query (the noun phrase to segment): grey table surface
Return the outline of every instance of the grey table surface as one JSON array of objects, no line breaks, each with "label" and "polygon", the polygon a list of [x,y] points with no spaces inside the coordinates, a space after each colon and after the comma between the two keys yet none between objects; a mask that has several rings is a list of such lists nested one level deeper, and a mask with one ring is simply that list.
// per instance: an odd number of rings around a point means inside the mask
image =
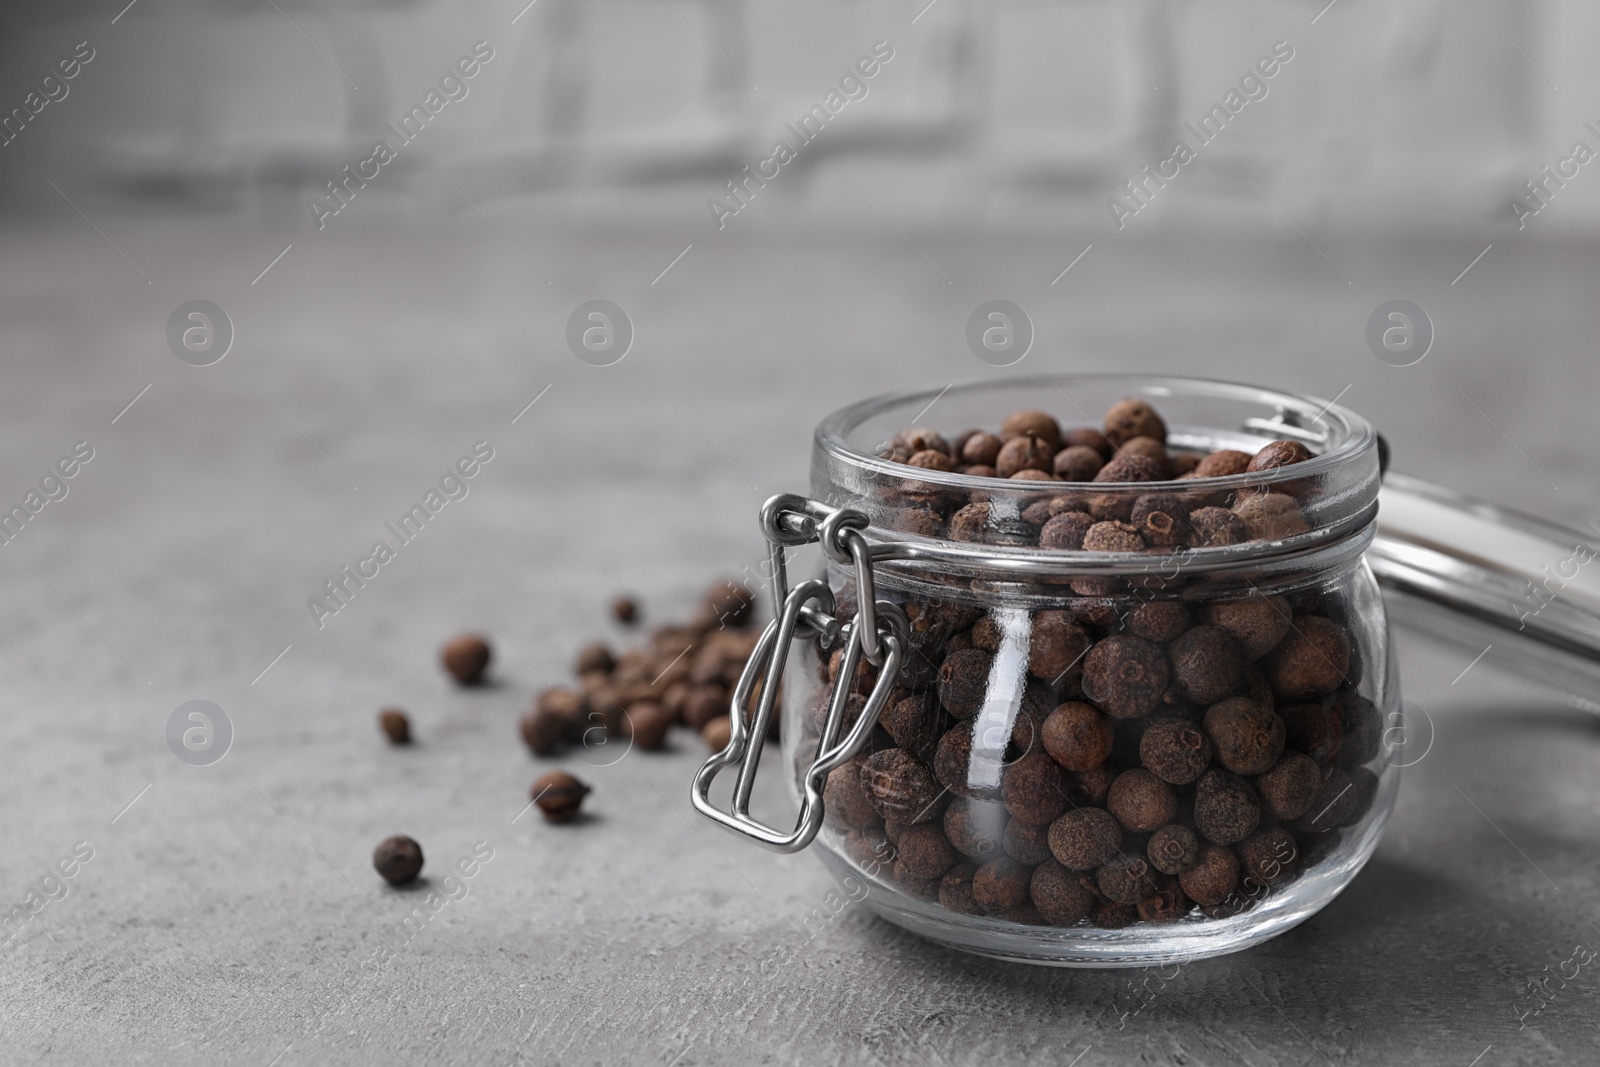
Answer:
[{"label": "grey table surface", "polygon": [[[1451,285],[1488,240],[1121,243],[1092,237],[582,235],[502,219],[505,241],[474,216],[349,226],[306,238],[263,232],[223,218],[102,218],[8,228],[0,241],[0,499],[16,500],[76,441],[95,457],[0,555],[0,899],[17,905],[79,841],[94,851],[73,879],[0,950],[0,1061],[278,1064],[395,1063],[1444,1064],[1593,1062],[1600,974],[1589,966],[1521,1023],[1532,980],[1600,941],[1600,729],[1559,695],[1412,634],[1400,635],[1405,690],[1437,726],[1433,750],[1405,774],[1398,809],[1374,860],[1324,912],[1265,946],[1163,978],[1007,965],[941,950],[851,907],[810,938],[798,926],[831,884],[815,857],[772,855],[720,834],[689,816],[686,784],[704,755],[684,734],[663,754],[584,753],[563,762],[593,782],[592,816],[580,826],[517,818],[539,766],[516,741],[515,719],[591,636],[626,638],[606,620],[610,595],[631,590],[666,619],[716,575],[754,565],[761,555],[754,515],[766,494],[805,486],[810,431],[819,416],[849,400],[991,373],[964,349],[966,313],[993,296],[1028,308],[1039,331],[1034,351],[1011,372],[1118,368],[1217,375],[1332,396],[1374,418],[1394,444],[1397,468],[1578,524],[1596,517],[1596,249],[1583,245],[1502,243]],[[464,500],[453,503],[320,630],[305,603],[478,440],[496,450]],[[412,939],[393,932],[421,896],[385,889],[368,861],[376,840],[396,831],[418,838],[435,872],[487,841],[494,858]],[[581,300],[607,296],[630,312],[638,340],[623,361],[605,369],[579,363],[564,347],[566,316]],[[1428,308],[1439,339],[1422,364],[1379,364],[1362,341],[1367,316],[1382,300],[1408,296]],[[238,333],[220,363],[196,368],[165,345],[166,318],[182,301],[207,297],[228,310]],[[232,720],[229,754],[208,768],[173,758],[163,732],[179,704],[217,702]],[[495,687],[463,693],[445,683],[434,656],[442,638],[464,629],[493,629],[498,654]],[[381,705],[411,711],[420,743],[394,750],[374,730]],[[762,779],[763,802],[782,803],[775,767]],[[1054,286],[1050,281],[1092,239],[1096,247]]]}]

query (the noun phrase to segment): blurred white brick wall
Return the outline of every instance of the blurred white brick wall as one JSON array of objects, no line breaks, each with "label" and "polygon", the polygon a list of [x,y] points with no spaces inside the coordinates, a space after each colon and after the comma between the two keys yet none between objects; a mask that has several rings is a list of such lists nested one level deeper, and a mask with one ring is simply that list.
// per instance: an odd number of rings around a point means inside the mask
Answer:
[{"label": "blurred white brick wall", "polygon": [[[306,201],[346,165],[370,155],[373,141],[480,39],[496,50],[466,99],[449,105],[362,196],[366,211],[460,209],[447,178],[479,204],[509,202],[561,216],[711,221],[707,201],[747,163],[753,164],[880,39],[896,51],[863,100],[852,103],[728,225],[853,224],[880,210],[904,225],[1073,228],[1113,226],[1108,199],[1143,167],[1170,155],[1173,141],[1281,39],[1296,57],[1128,226],[1152,231],[1282,225],[1277,212],[1321,230],[1504,225],[1509,195],[1580,136],[1598,76],[1587,54],[1600,27],[1593,0],[1404,0],[1141,0],[817,0],[535,0],[276,0],[138,0],[112,23],[124,0],[103,7],[11,0],[0,28],[0,110],[9,111],[78,40],[90,40],[97,53],[66,99],[48,106],[0,155],[0,188],[9,204],[43,203],[55,195],[44,180],[100,198],[209,204],[310,225]],[[1590,189],[1573,185],[1559,226],[1600,220],[1600,173]]]}]

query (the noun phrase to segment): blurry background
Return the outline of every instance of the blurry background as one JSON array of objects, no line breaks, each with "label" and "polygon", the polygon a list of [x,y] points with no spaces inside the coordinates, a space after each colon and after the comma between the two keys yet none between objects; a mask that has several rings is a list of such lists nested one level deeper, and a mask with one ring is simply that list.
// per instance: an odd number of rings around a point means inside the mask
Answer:
[{"label": "blurry background", "polygon": [[[844,225],[873,213],[844,182],[893,191],[896,222],[1023,229],[1104,226],[1107,198],[1143,166],[1166,156],[1184,120],[1197,121],[1276,40],[1289,40],[1297,56],[1196,167],[1137,221],[1139,226],[1276,227],[1280,218],[1245,179],[1303,228],[1483,227],[1509,219],[1508,198],[1585,133],[1600,75],[1587,56],[1600,35],[1600,9],[1585,0],[1209,0],[858,0],[789,5],[750,0],[398,0],[72,0],[12,0],[0,14],[0,107],[9,112],[81,40],[97,55],[63,101],[49,105],[0,156],[0,193],[10,211],[62,207],[47,184],[130,205],[240,212],[286,228],[310,222],[303,200],[370,150],[385,122],[397,121],[477,39],[489,42],[497,58],[372,191],[363,210],[438,211],[461,208],[445,176],[478,201],[514,200],[564,217],[691,220],[737,169],[769,154],[771,143],[879,38],[896,47],[896,58],[826,134],[764,191],[757,226],[787,220]],[[1565,225],[1600,224],[1600,180],[1562,192]]]}]

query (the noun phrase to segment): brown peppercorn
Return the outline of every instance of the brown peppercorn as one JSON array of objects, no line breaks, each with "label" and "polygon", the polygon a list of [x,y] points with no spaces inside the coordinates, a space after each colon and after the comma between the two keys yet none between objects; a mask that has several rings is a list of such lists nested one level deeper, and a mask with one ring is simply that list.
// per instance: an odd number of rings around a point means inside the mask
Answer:
[{"label": "brown peppercorn", "polygon": [[1282,828],[1275,826],[1260,830],[1239,844],[1235,848],[1247,876],[1264,885],[1272,885],[1286,878],[1296,868],[1299,852],[1292,836]]},{"label": "brown peppercorn", "polygon": [[640,701],[629,705],[625,712],[623,727],[623,736],[642,749],[651,750],[658,749],[664,744],[672,721],[659,703],[652,701]]},{"label": "brown peppercorn", "polygon": [[941,878],[926,879],[917,877],[906,864],[904,860],[897,858],[891,867],[891,880],[900,891],[913,898],[931,902],[937,900],[941,883]]},{"label": "brown peppercorn", "polygon": [[1082,446],[1091,448],[1098,452],[1103,460],[1110,459],[1115,450],[1112,444],[1100,430],[1090,427],[1081,427],[1066,432],[1061,441],[1064,447],[1075,446]]},{"label": "brown peppercorn", "polygon": [[1091,915],[1091,920],[1095,926],[1105,929],[1121,929],[1129,926],[1138,921],[1137,907],[1109,901],[1098,901]]},{"label": "brown peppercorn", "polygon": [[1031,876],[1029,893],[1031,901],[1049,925],[1071,926],[1086,918],[1095,904],[1095,896],[1083,884],[1079,874],[1048,857],[1034,869]]},{"label": "brown peppercorn", "polygon": [[1270,470],[1304,461],[1314,456],[1307,447],[1300,442],[1288,440],[1277,440],[1268,443],[1258,450],[1248,463],[1245,470],[1250,473]]},{"label": "brown peppercorn", "polygon": [[1250,539],[1275,541],[1285,539],[1309,531],[1312,527],[1294,497],[1283,493],[1267,492],[1244,497],[1234,505],[1233,512],[1246,528]]},{"label": "brown peppercorn", "polygon": [[1066,777],[1061,767],[1042,752],[1023,757],[1005,767],[1002,773],[1002,796],[1007,811],[1015,818],[1034,824],[1049,824],[1066,809],[1068,802]]},{"label": "brown peppercorn", "polygon": [[1060,685],[1070,673],[1081,670],[1081,663],[1090,646],[1090,639],[1083,629],[1068,612],[1052,611],[1034,612],[1028,650],[1028,668],[1032,676],[1050,685]]},{"label": "brown peppercorn", "polygon": [[1054,451],[1048,444],[1030,436],[1019,436],[1006,440],[999,453],[995,466],[1000,477],[1009,478],[1023,470],[1035,470],[1048,473],[1052,468]]},{"label": "brown peppercorn", "polygon": [[1251,538],[1250,530],[1237,515],[1223,507],[1209,506],[1193,510],[1189,516],[1192,547],[1219,547],[1243,543]]},{"label": "brown peppercorn", "polygon": [[610,650],[603,643],[592,643],[580,651],[575,664],[575,672],[581,675],[591,672],[597,672],[608,675],[614,670],[616,662]]},{"label": "brown peppercorn", "polygon": [[1226,771],[1213,769],[1205,773],[1197,782],[1194,803],[1194,823],[1197,831],[1216,845],[1230,845],[1245,838],[1256,829],[1260,818],[1260,802],[1252,786],[1245,779]]},{"label": "brown peppercorn", "polygon": [[943,816],[943,832],[950,844],[956,851],[978,863],[983,863],[999,857],[1002,853],[1004,828],[1008,820],[1007,814],[1001,805],[991,802],[957,798],[951,802]]},{"label": "brown peppercorn", "polygon": [[998,473],[993,465],[981,464],[965,465],[958,468],[958,472],[969,477],[998,478]]},{"label": "brown peppercorn", "polygon": [[1153,437],[1140,435],[1130,438],[1122,443],[1118,449],[1119,454],[1142,456],[1156,460],[1165,465],[1168,461],[1168,455],[1164,442]]},{"label": "brown peppercorn", "polygon": [[954,513],[949,522],[949,535],[953,540],[965,542],[980,543],[988,539],[991,508],[988,502],[976,502],[964,506]]},{"label": "brown peppercorn", "polygon": [[947,871],[941,879],[938,898],[940,905],[947,910],[961,914],[976,915],[984,915],[984,909],[978,905],[973,895],[972,886],[976,868],[969,864],[958,864]]},{"label": "brown peppercorn", "polygon": [[698,730],[717,717],[729,715],[729,695],[724,687],[714,684],[693,685],[685,696],[682,711],[683,722],[690,728]]},{"label": "brown peppercorn", "polygon": [[1350,774],[1340,767],[1330,767],[1322,771],[1317,793],[1302,815],[1290,822],[1290,828],[1301,833],[1322,833],[1348,824],[1357,806],[1358,797],[1356,788]]},{"label": "brown peppercorn", "polygon": [[1150,546],[1167,547],[1187,544],[1190,537],[1188,508],[1179,496],[1172,494],[1146,494],[1135,499],[1128,522]]},{"label": "brown peppercorn", "polygon": [[462,686],[476,686],[482,683],[491,657],[491,650],[486,638],[476,634],[465,634],[452,639],[443,648],[441,654],[442,663],[449,674]]},{"label": "brown peppercorn", "polygon": [[1041,549],[1081,551],[1087,531],[1094,526],[1096,520],[1086,512],[1071,510],[1059,513],[1047,521],[1041,528],[1039,542]]},{"label": "brown peppercorn", "polygon": [[1003,635],[993,615],[985,615],[974,623],[970,633],[973,647],[992,654],[998,650],[1003,640]]},{"label": "brown peppercorn", "polygon": [[1301,752],[1287,752],[1272,768],[1258,777],[1254,783],[1261,798],[1264,812],[1275,819],[1287,821],[1303,815],[1316,797],[1322,784],[1322,775],[1317,763]]},{"label": "brown peppercorn", "polygon": [[1180,886],[1187,897],[1204,906],[1219,906],[1237,887],[1240,870],[1239,861],[1231,849],[1213,844],[1201,844],[1194,864],[1178,874]]},{"label": "brown peppercorn", "polygon": [[1169,824],[1157,830],[1147,843],[1147,852],[1151,865],[1157,870],[1168,875],[1176,875],[1194,865],[1198,857],[1200,845],[1196,835],[1189,827],[1179,824]]},{"label": "brown peppercorn", "polygon": [[402,710],[391,708],[381,710],[379,717],[379,723],[381,731],[392,744],[399,745],[408,744],[411,740],[409,720]]},{"label": "brown peppercorn", "polygon": [[1240,680],[1243,663],[1237,644],[1226,630],[1212,625],[1201,625],[1192,628],[1173,641],[1168,650],[1173,679],[1180,693],[1187,699],[1198,704],[1213,704],[1234,692]]},{"label": "brown peppercorn", "polygon": [[[1164,481],[1165,471],[1161,463],[1148,457],[1118,453],[1099,470],[1093,479],[1094,483],[1127,483]],[[1131,509],[1131,500],[1128,504]]]},{"label": "brown peppercorn", "polygon": [[1010,480],[1047,481],[1055,481],[1054,477],[1048,472],[1034,469],[1024,469],[1018,471],[1010,476]]},{"label": "brown peppercorn", "polygon": [[1317,704],[1296,704],[1284,707],[1278,712],[1285,724],[1286,748],[1305,754],[1317,764],[1326,766],[1341,752],[1342,732],[1340,708]]},{"label": "brown peppercorn", "polygon": [[994,467],[1003,443],[999,437],[979,430],[963,443],[959,458],[964,465],[980,465]]},{"label": "brown peppercorn", "polygon": [[1091,482],[1104,464],[1101,454],[1095,449],[1079,445],[1074,445],[1062,449],[1055,454],[1052,463],[1052,471],[1059,480],[1071,482]]},{"label": "brown peppercorn", "polygon": [[975,902],[987,912],[1001,912],[1020,907],[1028,901],[1030,881],[1030,872],[1008,857],[1001,857],[986,863],[978,868],[973,877],[972,890]]},{"label": "brown peppercorn", "polygon": [[530,791],[531,800],[538,806],[546,820],[552,823],[564,823],[572,820],[577,814],[585,796],[591,791],[589,787],[571,775],[561,771],[552,771],[538,778],[533,784]]},{"label": "brown peppercorn", "polygon": [[1119,446],[1135,437],[1151,437],[1161,442],[1166,442],[1167,427],[1161,418],[1149,404],[1139,398],[1125,398],[1112,406],[1107,412],[1104,423],[1105,436],[1113,446]]},{"label": "brown peppercorn", "polygon": [[1169,472],[1174,479],[1192,475],[1203,457],[1194,453],[1171,453],[1168,459]]},{"label": "brown peppercorn", "polygon": [[886,525],[890,528],[903,532],[928,537],[941,537],[945,529],[944,521],[937,512],[928,507],[917,506],[893,510],[887,517]]},{"label": "brown peppercorn", "polygon": [[941,801],[945,794],[930,769],[912,754],[900,748],[891,748],[872,754],[863,763],[862,778],[875,807],[885,819],[906,824],[926,822],[939,815]]},{"label": "brown peppercorn", "polygon": [[1226,769],[1240,775],[1255,775],[1263,773],[1277,762],[1285,747],[1285,728],[1282,720],[1271,708],[1244,697],[1233,697],[1215,704],[1206,712],[1203,722],[1204,729],[1212,744],[1217,762]]},{"label": "brown peppercorn", "polygon": [[522,717],[519,723],[519,730],[522,740],[535,755],[546,756],[554,754],[559,748],[565,737],[569,720],[559,713],[546,707],[536,706]]},{"label": "brown peppercorn", "polygon": [[1002,838],[1002,847],[1005,853],[1022,865],[1030,868],[1053,858],[1048,841],[1049,825],[1028,823],[1011,817],[1007,822]]},{"label": "brown peppercorn", "polygon": [[740,628],[749,622],[754,616],[755,597],[749,588],[737,582],[722,580],[713,584],[705,596],[704,606],[712,627]]},{"label": "brown peppercorn", "polygon": [[1125,634],[1111,636],[1094,645],[1085,658],[1082,685],[1087,698],[1115,718],[1137,718],[1148,714],[1160,701],[1168,686],[1169,674],[1167,659],[1160,647],[1137,637]]},{"label": "brown peppercorn", "polygon": [[1150,724],[1139,740],[1139,757],[1142,765],[1163,781],[1176,785],[1185,785],[1194,781],[1205,771],[1212,757],[1212,746],[1202,731],[1192,723],[1182,718],[1162,718]]},{"label": "brown peppercorn", "polygon": [[1102,766],[1092,770],[1069,772],[1069,799],[1074,803],[1103,806],[1109,791],[1109,787],[1116,774],[1109,766]]},{"label": "brown peppercorn", "polygon": [[1002,422],[999,435],[1003,441],[1022,436],[1033,437],[1047,444],[1052,452],[1059,448],[1061,440],[1061,431],[1058,421],[1047,413],[1039,411],[1019,411],[1011,414]]},{"label": "brown peppercorn", "polygon": [[959,796],[974,797],[981,791],[969,785],[969,770],[971,761],[973,724],[963,720],[941,737],[934,756],[933,766],[936,779],[942,787]]},{"label": "brown peppercorn", "polygon": [[1041,728],[1041,738],[1045,751],[1061,766],[1072,771],[1088,771],[1104,765],[1111,753],[1114,736],[1111,720],[1091,705],[1080,701],[1072,701],[1060,705],[1046,717]]},{"label": "brown peppercorn", "polygon": [[939,826],[931,824],[922,824],[909,827],[901,832],[896,845],[899,863],[904,865],[905,872],[915,878],[924,879],[940,878],[956,861],[956,855]]},{"label": "brown peppercorn", "polygon": [[1160,828],[1172,820],[1176,814],[1177,798],[1171,786],[1147,770],[1140,768],[1122,772],[1112,781],[1107,800],[1107,809],[1126,830],[1136,833],[1148,833]]},{"label": "brown peppercorn", "polygon": [[928,449],[913,454],[906,463],[911,466],[934,471],[949,472],[955,469],[950,457],[945,452]]},{"label": "brown peppercorn", "polygon": [[397,835],[383,840],[375,849],[373,855],[373,865],[382,878],[391,885],[397,886],[407,884],[416,879],[424,865],[424,857],[419,844],[409,836]]},{"label": "brown peppercorn", "polygon": [[1082,547],[1087,551],[1102,552],[1142,552],[1147,546],[1137,530],[1130,524],[1118,521],[1101,521],[1094,524],[1085,534]]},{"label": "brown peppercorn", "polygon": [[1208,624],[1220,627],[1230,633],[1238,644],[1242,660],[1247,663],[1254,661],[1276,646],[1289,631],[1292,613],[1286,599],[1279,595],[1209,603],[1202,609],[1202,616]]},{"label": "brown peppercorn", "polygon": [[1253,457],[1248,453],[1231,449],[1223,449],[1211,453],[1200,460],[1194,471],[1196,477],[1217,477],[1241,474],[1245,472]]},{"label": "brown peppercorn", "polygon": [[1176,880],[1169,877],[1156,880],[1153,892],[1137,904],[1137,912],[1141,920],[1151,923],[1175,922],[1183,917],[1190,909],[1191,903],[1181,891]]},{"label": "brown peppercorn", "polygon": [[1337,755],[1338,764],[1347,769],[1371,762],[1377,755],[1382,745],[1382,722],[1377,708],[1371,700],[1358,694],[1340,694],[1341,718],[1341,740]]},{"label": "brown peppercorn", "polygon": [[1345,683],[1350,669],[1351,649],[1348,637],[1343,627],[1321,615],[1297,615],[1293,620],[1289,632],[1263,663],[1273,691],[1286,700],[1300,701],[1331,693]]},{"label": "brown peppercorn", "polygon": [[972,717],[982,708],[987,689],[992,659],[990,654],[979,649],[973,648],[956,652],[946,657],[937,674],[937,685],[940,701],[946,710],[958,718]]},{"label": "brown peppercorn", "polygon": [[639,619],[640,615],[638,604],[632,597],[624,596],[619,596],[612,601],[611,610],[613,617],[616,621],[625,625],[635,624]]},{"label": "brown peppercorn", "polygon": [[861,760],[854,760],[833,770],[826,780],[823,792],[824,809],[828,820],[832,824],[854,830],[864,830],[879,826],[882,821],[861,780]]},{"label": "brown peppercorn", "polygon": [[881,715],[879,723],[890,735],[898,746],[923,757],[931,757],[942,734],[942,715],[931,693],[918,693],[904,698],[886,708]]},{"label": "brown peppercorn", "polygon": [[1154,893],[1155,887],[1151,869],[1147,861],[1139,856],[1117,855],[1095,870],[1095,879],[1101,894],[1112,902],[1129,905],[1134,905]]},{"label": "brown peppercorn", "polygon": [[1050,825],[1048,840],[1050,849],[1055,858],[1064,865],[1077,871],[1091,871],[1105,863],[1118,853],[1123,841],[1123,832],[1117,820],[1103,808],[1084,807],[1067,811]]},{"label": "brown peppercorn", "polygon": [[1189,627],[1189,613],[1187,605],[1177,600],[1156,600],[1146,602],[1128,612],[1123,621],[1128,631],[1147,640],[1163,644],[1172,641]]}]

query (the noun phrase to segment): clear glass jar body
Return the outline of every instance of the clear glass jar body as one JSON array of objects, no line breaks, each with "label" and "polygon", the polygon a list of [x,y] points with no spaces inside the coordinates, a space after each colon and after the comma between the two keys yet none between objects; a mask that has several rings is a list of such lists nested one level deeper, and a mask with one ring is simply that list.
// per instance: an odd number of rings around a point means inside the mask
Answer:
[{"label": "clear glass jar body", "polygon": [[[1308,918],[1344,889],[1372,853],[1394,802],[1400,770],[1386,758],[1383,726],[1399,708],[1399,687],[1381,596],[1362,554],[1373,535],[1378,468],[1375,436],[1357,416],[1283,394],[1198,380],[1119,377],[1034,380],[956,388],[939,400],[964,424],[988,424],[1055,393],[1091,406],[1134,395],[1160,403],[1173,447],[1205,452],[1297,433],[1318,453],[1293,472],[1137,485],[998,481],[912,469],[876,453],[934,397],[932,393],[874,400],[834,415],[819,428],[812,491],[818,500],[867,512],[869,541],[933,550],[890,553],[875,566],[876,600],[899,605],[910,622],[910,646],[866,750],[827,778],[825,824],[815,843],[835,876],[870,886],[866,901],[881,916],[932,940],[984,955],[1057,965],[1128,966],[1217,955],[1254,945]],[[1262,521],[1230,545],[1151,545],[1130,553],[1041,549],[1039,528],[1066,510],[1127,522],[1155,489],[1174,516],[1218,506]],[[817,752],[819,732],[835,683],[869,692],[873,670],[838,680],[838,650],[813,639],[797,649],[784,683],[782,738],[797,783]],[[826,573],[842,621],[854,616],[854,572],[834,565]]]}]

